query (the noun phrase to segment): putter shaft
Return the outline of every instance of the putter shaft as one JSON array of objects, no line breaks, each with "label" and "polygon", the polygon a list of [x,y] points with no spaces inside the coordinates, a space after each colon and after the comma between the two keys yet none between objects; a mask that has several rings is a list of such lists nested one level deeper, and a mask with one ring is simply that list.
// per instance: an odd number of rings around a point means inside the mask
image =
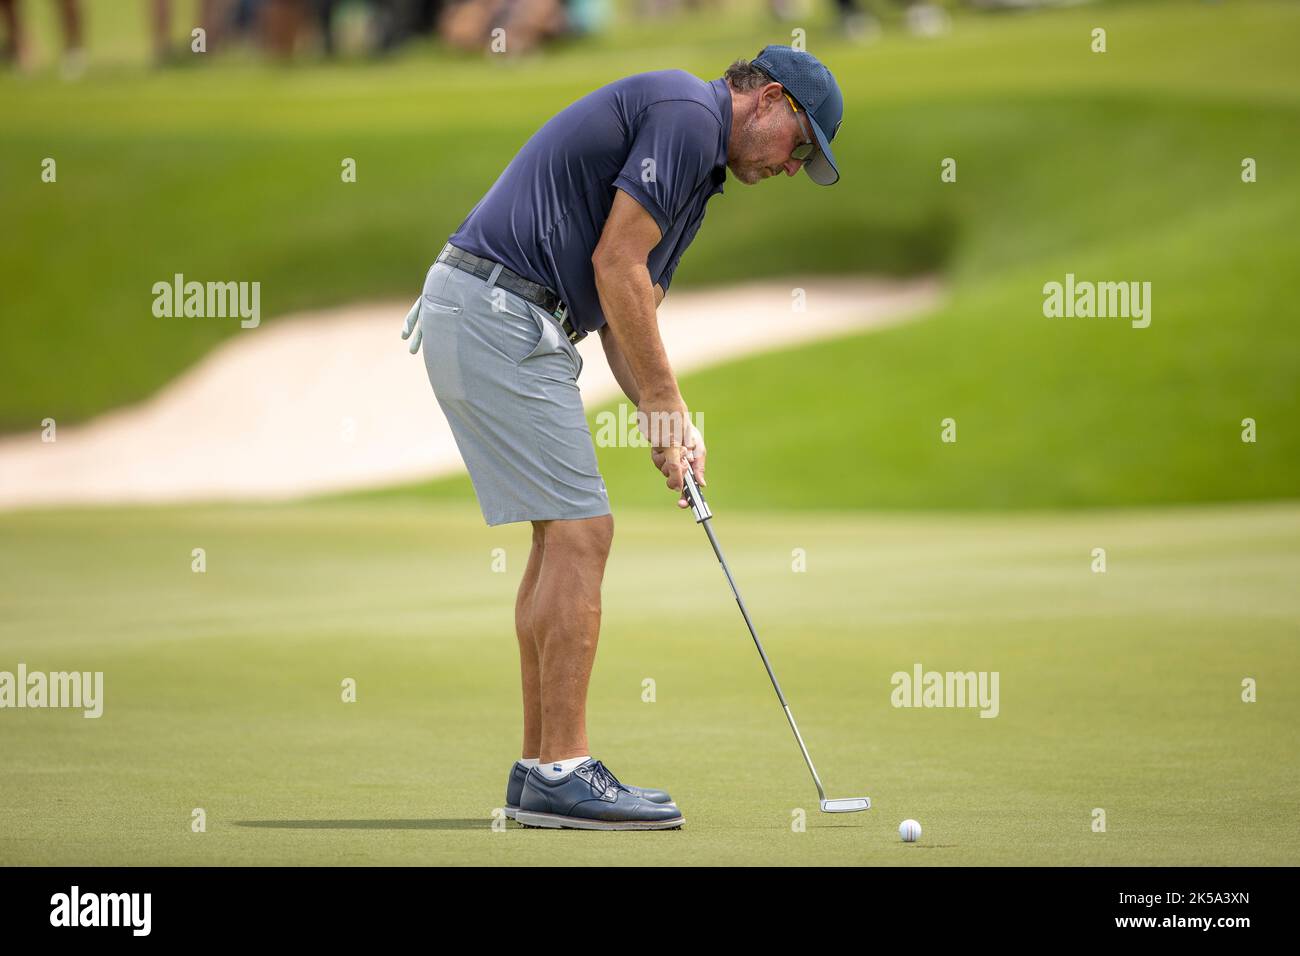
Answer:
[{"label": "putter shaft", "polygon": [[685,471],[683,491],[695,514],[697,523],[702,525],[729,584],[774,689],[810,772],[823,804],[826,800],[824,789],[782,690],[768,658],[710,523],[712,515],[693,477],[691,470],[688,466]]}]

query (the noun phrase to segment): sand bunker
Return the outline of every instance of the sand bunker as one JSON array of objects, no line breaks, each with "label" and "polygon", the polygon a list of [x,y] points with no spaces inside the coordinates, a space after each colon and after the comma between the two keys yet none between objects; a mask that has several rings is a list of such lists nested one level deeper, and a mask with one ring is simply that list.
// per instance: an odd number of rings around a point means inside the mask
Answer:
[{"label": "sand bunker", "polygon": [[[353,306],[280,319],[237,334],[149,400],[76,426],[58,427],[56,442],[43,443],[39,431],[0,438],[0,508],[73,504],[142,503],[225,500],[277,500],[430,478],[463,469],[448,426],[432,395],[421,358],[410,355],[398,335],[410,301]],[[670,293],[660,308],[661,329],[668,354],[679,373],[802,342],[890,325],[916,316],[937,304],[940,286],[933,280],[818,279],[805,284],[806,311],[793,312],[789,281]],[[580,343],[585,366],[579,383],[589,409],[621,394],[604,360],[598,335]]]}]

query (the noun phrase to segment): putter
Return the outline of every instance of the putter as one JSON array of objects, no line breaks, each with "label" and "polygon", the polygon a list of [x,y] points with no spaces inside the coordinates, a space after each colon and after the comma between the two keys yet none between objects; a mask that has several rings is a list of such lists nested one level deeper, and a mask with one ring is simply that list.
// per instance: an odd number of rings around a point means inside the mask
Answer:
[{"label": "putter", "polygon": [[730,586],[736,601],[795,737],[818,791],[821,811],[829,813],[854,812],[870,809],[870,799],[866,797],[827,799],[824,789],[799,730],[731,573],[710,523],[712,515],[687,463],[684,476],[683,497],[688,501],[697,523],[702,525]]}]

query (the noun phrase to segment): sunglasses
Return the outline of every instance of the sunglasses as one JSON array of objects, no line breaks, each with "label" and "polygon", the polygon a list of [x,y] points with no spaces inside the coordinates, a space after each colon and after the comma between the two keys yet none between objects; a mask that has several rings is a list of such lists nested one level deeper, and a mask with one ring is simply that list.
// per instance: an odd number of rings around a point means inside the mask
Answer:
[{"label": "sunglasses", "polygon": [[800,126],[800,132],[808,138],[791,151],[791,158],[797,161],[805,161],[811,158],[817,151],[818,147],[809,134],[803,120],[799,115],[801,111],[796,103],[789,94],[783,90],[783,94],[790,104]]}]

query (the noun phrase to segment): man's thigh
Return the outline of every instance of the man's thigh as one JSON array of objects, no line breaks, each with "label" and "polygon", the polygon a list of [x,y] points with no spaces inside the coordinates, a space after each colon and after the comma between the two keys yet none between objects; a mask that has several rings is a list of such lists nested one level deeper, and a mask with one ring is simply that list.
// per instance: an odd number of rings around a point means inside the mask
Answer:
[{"label": "man's thigh", "polygon": [[422,303],[423,354],[430,381],[469,471],[485,519],[489,525],[518,521],[545,521],[588,518],[609,514],[608,496],[598,469],[577,379],[582,362],[555,322],[537,307],[504,290],[489,288],[484,280],[440,264],[431,269]]}]

